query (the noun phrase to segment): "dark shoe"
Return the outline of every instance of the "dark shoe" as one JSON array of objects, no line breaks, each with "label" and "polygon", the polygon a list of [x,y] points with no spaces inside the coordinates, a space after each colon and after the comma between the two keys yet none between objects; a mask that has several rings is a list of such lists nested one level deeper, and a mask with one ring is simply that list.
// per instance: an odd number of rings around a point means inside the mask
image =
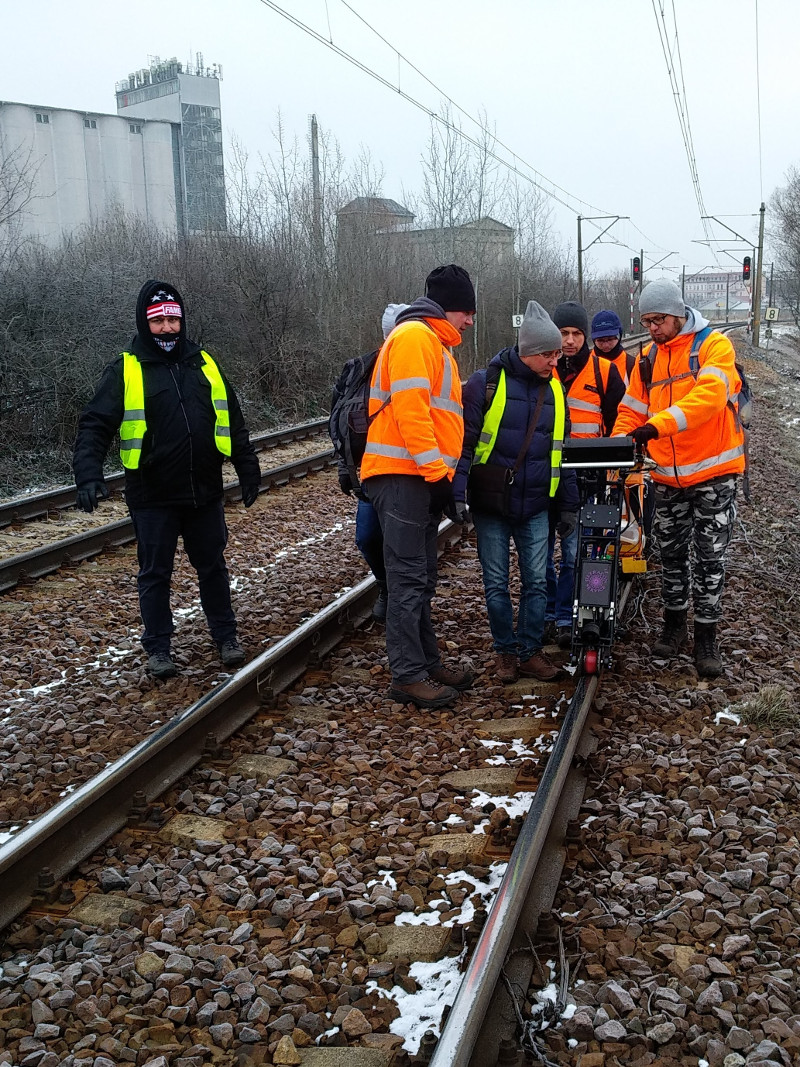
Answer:
[{"label": "dark shoe", "polygon": [[557,627],[557,643],[559,648],[569,650],[572,645],[572,625],[567,625]]},{"label": "dark shoe", "polygon": [[219,647],[220,658],[226,667],[235,667],[239,666],[244,662],[246,657],[243,649],[235,638],[223,641]]},{"label": "dark shoe", "polygon": [[497,680],[503,684],[509,684],[514,682],[518,679],[519,673],[518,660],[516,655],[512,653],[498,653],[496,657],[495,676]]},{"label": "dark shoe", "polygon": [[665,609],[662,633],[652,650],[652,657],[658,659],[669,659],[677,655],[681,647],[688,640],[687,619],[687,614],[686,610]]},{"label": "dark shoe", "polygon": [[372,620],[379,622],[385,622],[388,605],[388,593],[385,587],[379,587],[379,594],[373,605],[372,612]]},{"label": "dark shoe", "polygon": [[695,622],[694,629],[694,652],[697,671],[701,678],[716,678],[722,673],[722,662],[716,638],[716,623],[707,624]]},{"label": "dark shoe", "polygon": [[179,670],[167,652],[158,652],[149,656],[147,664],[148,671],[154,677],[160,679],[165,679],[176,676]]},{"label": "dark shoe", "polygon": [[520,662],[519,667],[520,674],[526,677],[533,677],[541,681],[551,681],[559,674],[559,670],[548,658],[543,652],[539,651],[534,653],[526,660]]},{"label": "dark shoe", "polygon": [[461,691],[468,689],[473,685],[473,673],[465,669],[451,668],[440,665],[429,670],[429,677],[440,684]]},{"label": "dark shoe", "polygon": [[556,645],[558,638],[558,629],[555,620],[549,620],[545,622],[543,636],[543,645]]},{"label": "dark shoe", "polygon": [[405,684],[393,683],[390,689],[390,694],[396,699],[404,703],[412,702],[419,707],[434,708],[450,704],[458,698],[458,692],[454,687],[443,685],[429,677],[419,681]]}]

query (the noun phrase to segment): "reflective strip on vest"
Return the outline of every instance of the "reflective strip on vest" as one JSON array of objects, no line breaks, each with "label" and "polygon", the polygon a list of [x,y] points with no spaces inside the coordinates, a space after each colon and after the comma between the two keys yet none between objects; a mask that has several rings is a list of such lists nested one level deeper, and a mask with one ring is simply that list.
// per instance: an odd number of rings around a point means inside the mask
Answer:
[{"label": "reflective strip on vest", "polygon": [[[495,445],[505,407],[507,395],[504,368],[500,373],[492,403],[485,415],[478,442],[475,449],[473,463],[478,465],[487,463]],[[554,399],[555,410],[550,457],[550,470],[551,474],[549,492],[551,498],[555,496],[559,485],[566,420],[565,415],[566,409],[563,390],[559,381],[551,377],[549,383]]]},{"label": "reflective strip on vest", "polygon": [[745,449],[744,443],[733,448],[695,463],[678,466],[665,467],[657,466],[654,470],[666,477],[673,478],[687,477],[711,468],[728,463],[744,455]]},{"label": "reflective strip on vest", "polygon": [[630,408],[639,414],[642,414],[646,416],[649,414],[649,406],[631,395],[626,393],[620,402],[620,405],[624,405]]},{"label": "reflective strip on vest", "polygon": [[[143,440],[147,429],[144,396],[143,374],[141,364],[136,356],[128,352],[123,352],[124,407],[123,418],[120,428],[120,454],[123,465],[126,469],[139,469]],[[231,456],[231,443],[229,405],[226,389],[217,365],[207,352],[201,351],[204,363],[201,369],[211,386],[211,397],[215,415],[215,446],[225,456]]]}]

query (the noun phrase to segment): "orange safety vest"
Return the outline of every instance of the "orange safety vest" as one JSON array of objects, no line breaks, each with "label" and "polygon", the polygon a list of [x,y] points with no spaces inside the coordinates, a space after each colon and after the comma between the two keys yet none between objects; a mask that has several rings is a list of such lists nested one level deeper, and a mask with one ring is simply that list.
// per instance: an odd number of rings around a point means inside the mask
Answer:
[{"label": "orange safety vest", "polygon": [[[602,437],[604,433],[603,419],[601,407],[602,400],[606,393],[611,362],[591,353],[584,366],[569,386],[567,396],[571,425],[570,434],[571,438],[585,438]],[[557,369],[553,373],[560,379]]]},{"label": "orange safety vest", "polygon": [[640,360],[635,364],[627,391],[620,404],[613,432],[615,436],[631,434],[633,430],[649,421],[658,429],[659,437],[647,443],[648,453],[658,466],[651,472],[654,482],[680,488],[701,484],[722,476],[743,473],[745,466],[745,433],[730,402],[742,386],[735,364],[735,352],[730,340],[720,333],[712,332],[698,350],[699,370],[697,376],[692,373],[689,362],[694,333],[680,334],[668,343],[656,347],[649,390],[642,380]]},{"label": "orange safety vest", "polygon": [[461,343],[461,334],[445,319],[426,319],[403,322],[393,330],[379,353],[370,383],[369,414],[375,417],[370,425],[360,475],[362,481],[372,476],[391,474],[413,474],[434,482],[446,476],[452,480],[462,449],[464,430],[461,385],[457,363],[448,347]]},{"label": "orange safety vest", "polygon": [[636,358],[634,354],[624,351],[620,353],[615,357],[611,357],[607,356],[593,348],[592,355],[597,355],[601,360],[605,360],[616,367],[625,386],[627,389],[630,379],[630,375]]}]

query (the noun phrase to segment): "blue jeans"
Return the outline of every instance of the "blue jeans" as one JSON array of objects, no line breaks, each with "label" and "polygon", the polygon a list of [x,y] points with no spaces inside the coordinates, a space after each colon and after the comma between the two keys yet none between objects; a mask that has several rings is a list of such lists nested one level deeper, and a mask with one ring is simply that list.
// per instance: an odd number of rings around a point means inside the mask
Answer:
[{"label": "blue jeans", "polygon": [[381,586],[386,587],[386,570],[384,560],[384,539],[378,515],[372,504],[366,500],[359,500],[356,516],[355,543],[373,574],[376,580]]},{"label": "blue jeans", "polygon": [[[546,598],[546,567],[549,519],[546,510],[523,522],[514,522],[499,516],[476,512],[472,516],[477,535],[478,554],[482,569],[487,611],[495,650],[500,653],[518,655],[523,661],[542,648]],[[510,542],[512,537],[517,550],[521,583],[516,631],[513,620],[513,608],[509,590]]]},{"label": "blue jeans", "polygon": [[561,538],[561,560],[559,572],[557,576],[554,561],[554,552],[556,533],[554,525],[549,532],[547,562],[547,598],[546,621],[555,621],[558,627],[572,626],[572,614],[574,595],[574,577],[578,534],[577,529],[567,538]]}]

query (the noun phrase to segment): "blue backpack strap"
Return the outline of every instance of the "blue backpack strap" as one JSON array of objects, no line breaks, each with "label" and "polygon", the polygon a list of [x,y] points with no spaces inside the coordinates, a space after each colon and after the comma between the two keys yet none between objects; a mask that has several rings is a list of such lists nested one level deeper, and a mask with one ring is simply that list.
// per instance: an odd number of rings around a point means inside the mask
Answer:
[{"label": "blue backpack strap", "polygon": [[695,333],[690,351],[689,362],[689,368],[694,377],[697,378],[700,369],[699,358],[699,351],[702,345],[713,331],[712,327],[707,326],[696,333]]}]

